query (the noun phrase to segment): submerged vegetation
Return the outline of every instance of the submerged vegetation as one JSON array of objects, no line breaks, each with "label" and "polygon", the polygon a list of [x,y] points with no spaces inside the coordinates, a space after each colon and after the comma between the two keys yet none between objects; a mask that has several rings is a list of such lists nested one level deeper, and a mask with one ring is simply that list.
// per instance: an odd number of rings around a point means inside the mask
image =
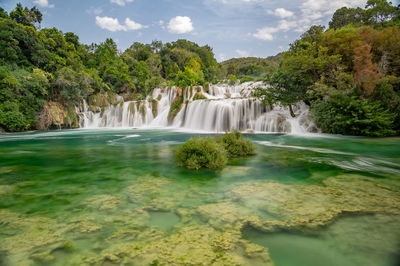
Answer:
[{"label": "submerged vegetation", "polygon": [[[238,160],[219,171],[187,171],[172,163],[175,157],[176,143],[188,138],[187,134],[177,132],[137,130],[133,138],[131,130],[97,132],[79,131],[34,132],[3,135],[0,144],[0,259],[1,265],[192,265],[287,265],[312,266],[355,265],[378,266],[395,265],[400,235],[400,200],[398,152],[400,145],[399,139],[349,138],[345,137],[312,139],[278,135],[250,135],[253,140],[263,140],[267,145],[259,145],[257,153],[251,160]],[[305,263],[299,258],[309,257],[312,263]],[[308,245],[312,239],[319,245]],[[275,237],[283,237],[285,241],[279,241]],[[284,258],[290,263],[279,263]]]},{"label": "submerged vegetation", "polygon": [[205,168],[216,169],[224,167],[230,158],[243,157],[255,154],[256,149],[253,143],[248,139],[243,137],[241,133],[237,131],[231,133],[227,133],[222,136],[218,136],[214,138],[206,137],[205,138],[199,137],[192,138],[180,146],[177,150],[177,158],[178,165],[191,169],[196,169]]}]

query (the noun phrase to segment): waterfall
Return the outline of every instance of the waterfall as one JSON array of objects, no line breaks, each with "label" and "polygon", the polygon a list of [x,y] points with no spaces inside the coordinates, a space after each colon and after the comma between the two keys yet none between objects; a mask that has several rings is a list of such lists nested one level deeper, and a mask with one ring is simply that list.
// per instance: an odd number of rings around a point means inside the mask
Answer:
[{"label": "waterfall", "polygon": [[[289,109],[278,105],[272,107],[263,105],[260,100],[251,96],[255,88],[268,86],[261,82],[248,82],[238,85],[230,86],[226,84],[211,85],[208,90],[200,86],[183,89],[175,87],[161,89],[157,88],[143,101],[128,101],[124,102],[119,98],[119,103],[110,105],[98,112],[89,111],[86,101],[77,109],[80,116],[80,127],[85,128],[131,128],[156,127],[160,128],[171,127],[194,131],[223,132],[235,129],[245,132],[257,132],[301,134],[318,131],[314,123],[308,118],[309,112],[308,106],[303,103],[299,103],[292,107],[297,117],[291,117]],[[183,103],[172,120],[168,121],[171,107],[177,99],[181,99]]]}]

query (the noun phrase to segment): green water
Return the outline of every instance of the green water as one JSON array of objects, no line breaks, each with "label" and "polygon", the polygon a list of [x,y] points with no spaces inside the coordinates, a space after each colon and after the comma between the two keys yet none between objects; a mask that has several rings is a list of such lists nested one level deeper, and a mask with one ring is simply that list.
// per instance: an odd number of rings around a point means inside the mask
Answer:
[{"label": "green water", "polygon": [[151,264],[172,265],[182,264],[249,265],[306,266],[329,265],[399,265],[400,251],[400,138],[384,139],[326,136],[248,135],[257,145],[257,155],[232,161],[221,171],[193,171],[177,167],[173,159],[176,146],[195,135],[162,130],[65,130],[0,135],[0,265],[147,265]]}]

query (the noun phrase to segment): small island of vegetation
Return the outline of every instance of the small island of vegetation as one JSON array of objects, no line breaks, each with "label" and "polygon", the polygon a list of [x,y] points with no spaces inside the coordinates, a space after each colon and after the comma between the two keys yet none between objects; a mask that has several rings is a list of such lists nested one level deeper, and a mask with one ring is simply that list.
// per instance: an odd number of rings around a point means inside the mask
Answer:
[{"label": "small island of vegetation", "polygon": [[179,147],[177,151],[177,159],[178,165],[191,169],[196,169],[205,168],[216,169],[224,167],[230,158],[243,157],[255,154],[256,148],[250,139],[244,138],[240,132],[234,131],[234,132],[225,134],[221,136],[217,136],[213,138],[209,137],[195,137],[190,139]]}]

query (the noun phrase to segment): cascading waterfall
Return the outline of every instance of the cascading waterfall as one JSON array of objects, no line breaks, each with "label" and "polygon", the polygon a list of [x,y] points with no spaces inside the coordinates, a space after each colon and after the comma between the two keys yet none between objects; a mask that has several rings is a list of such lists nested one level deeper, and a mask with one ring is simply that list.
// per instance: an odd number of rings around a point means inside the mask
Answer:
[{"label": "cascading waterfall", "polygon": [[[106,107],[97,112],[90,111],[85,100],[77,111],[80,115],[80,124],[82,128],[112,128],[169,127],[179,128],[187,130],[214,132],[223,132],[235,129],[247,132],[287,133],[300,134],[319,131],[315,125],[308,117],[309,111],[307,106],[303,103],[299,103],[293,107],[296,117],[291,117],[289,108],[278,106],[271,107],[263,105],[260,100],[251,96],[255,88],[268,86],[260,82],[249,82],[238,85],[230,86],[226,84],[213,85],[207,90],[200,86],[183,89],[175,87],[161,89],[157,87],[144,101],[129,101],[123,102],[119,97],[120,103]],[[182,102],[181,109],[177,111],[175,117],[169,118],[171,106],[180,99]]]}]

